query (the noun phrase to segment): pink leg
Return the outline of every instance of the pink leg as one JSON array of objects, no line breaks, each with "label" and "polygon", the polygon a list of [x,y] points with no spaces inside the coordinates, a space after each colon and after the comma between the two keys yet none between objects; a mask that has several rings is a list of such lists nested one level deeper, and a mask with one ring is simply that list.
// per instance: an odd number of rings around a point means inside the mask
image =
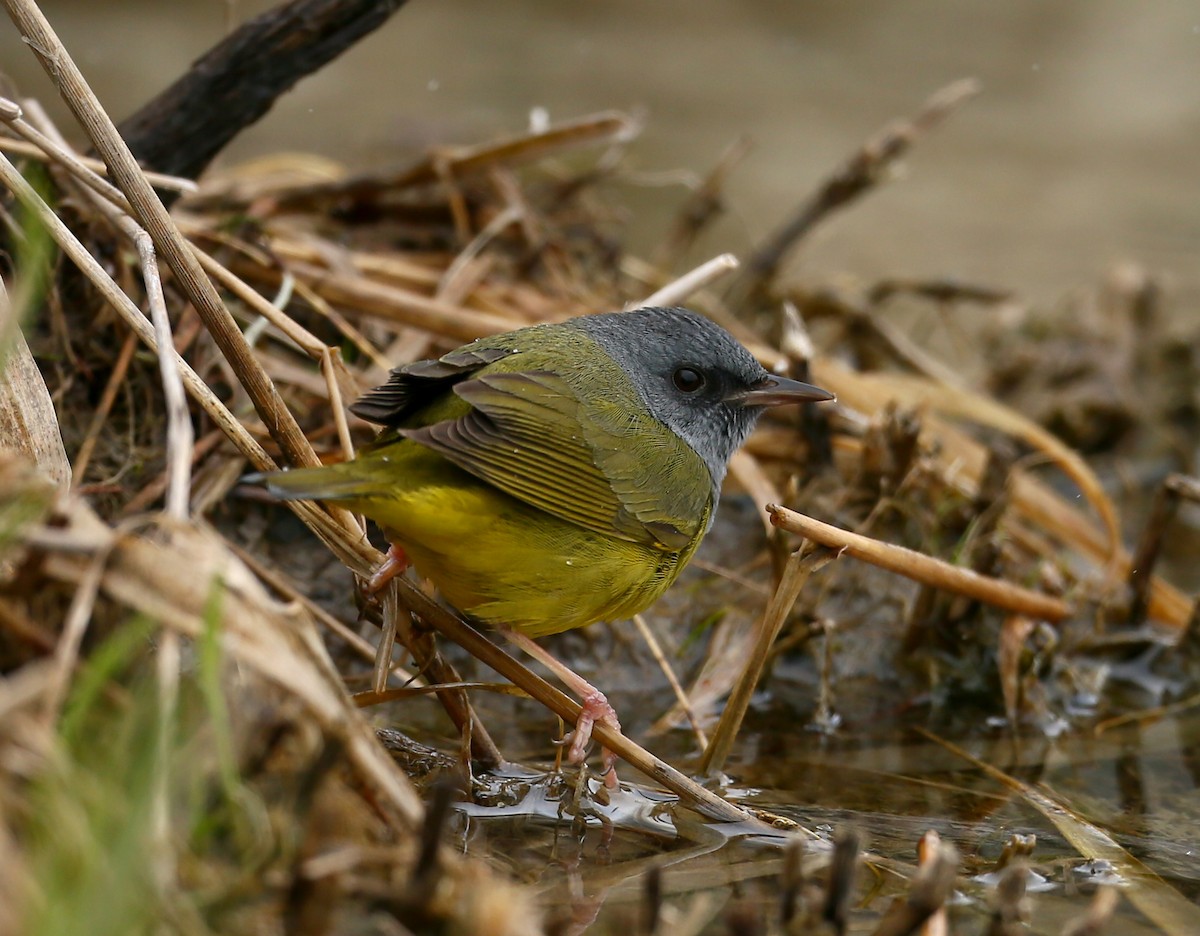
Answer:
[{"label": "pink leg", "polygon": [[391,544],[384,561],[372,575],[365,586],[366,595],[375,595],[381,590],[394,578],[404,573],[410,565],[409,559],[401,547]]},{"label": "pink leg", "polygon": [[[621,728],[616,712],[608,702],[605,695],[527,636],[514,630],[504,629],[503,633],[509,640],[548,668],[574,693],[579,697],[582,707],[575,729],[569,736],[570,744],[568,755],[569,762],[576,764],[584,762],[594,723],[600,723],[619,733]],[[605,785],[612,790],[618,787],[618,780],[615,767],[616,755],[607,748],[602,748],[603,773]]]}]

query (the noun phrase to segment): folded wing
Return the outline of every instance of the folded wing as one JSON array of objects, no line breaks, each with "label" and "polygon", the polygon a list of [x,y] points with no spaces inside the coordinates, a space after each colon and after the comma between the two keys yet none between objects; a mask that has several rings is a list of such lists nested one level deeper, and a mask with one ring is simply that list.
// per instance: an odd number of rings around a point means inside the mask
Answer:
[{"label": "folded wing", "polygon": [[547,371],[485,373],[454,385],[454,393],[471,406],[465,416],[415,428],[398,429],[400,435],[438,452],[458,466],[524,502],[593,531],[673,552],[689,547],[707,528],[712,498],[712,482],[704,463],[682,440],[647,413],[606,400],[583,400],[562,377]]}]

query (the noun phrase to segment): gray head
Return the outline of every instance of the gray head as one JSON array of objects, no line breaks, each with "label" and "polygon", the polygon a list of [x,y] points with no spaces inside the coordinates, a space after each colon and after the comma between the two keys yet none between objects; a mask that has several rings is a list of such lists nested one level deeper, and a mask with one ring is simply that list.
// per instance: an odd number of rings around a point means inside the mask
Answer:
[{"label": "gray head", "polygon": [[731,456],[747,437],[766,407],[779,404],[833,399],[832,395],[815,387],[770,374],[729,332],[707,319],[684,308],[645,308],[637,311],[586,316],[570,321],[594,339],[628,374],[650,412],[683,439],[705,461],[712,476],[714,490],[719,490]]}]

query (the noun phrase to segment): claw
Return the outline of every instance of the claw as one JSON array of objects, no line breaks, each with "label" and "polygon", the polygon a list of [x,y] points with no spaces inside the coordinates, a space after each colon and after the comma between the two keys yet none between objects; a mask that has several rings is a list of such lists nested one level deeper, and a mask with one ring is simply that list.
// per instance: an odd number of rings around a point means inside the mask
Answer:
[{"label": "claw", "polygon": [[602,750],[602,762],[604,769],[602,776],[605,787],[610,790],[615,790],[619,788],[619,779],[616,769],[617,754],[606,748]]}]

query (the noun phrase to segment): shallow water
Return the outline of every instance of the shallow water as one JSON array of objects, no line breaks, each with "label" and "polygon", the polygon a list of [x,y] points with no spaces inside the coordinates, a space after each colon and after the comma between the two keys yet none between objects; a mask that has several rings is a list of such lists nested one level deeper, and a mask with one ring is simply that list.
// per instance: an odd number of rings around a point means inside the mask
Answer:
[{"label": "shallow water", "polygon": [[[960,852],[961,878],[951,917],[967,933],[982,925],[997,878],[997,862],[1013,836],[1032,837],[1029,882],[1034,933],[1056,933],[1080,912],[1100,884],[1115,886],[1125,897],[1106,933],[1159,933],[1155,919],[1200,920],[1195,902],[1200,895],[1200,762],[1196,757],[1200,718],[1195,712],[1094,735],[1093,726],[1081,722],[1057,739],[1016,734],[1000,726],[969,729],[920,712],[861,725],[852,717],[832,736],[807,729],[808,717],[764,693],[728,764],[725,794],[741,804],[792,820],[821,838],[805,849],[811,865],[826,865],[829,839],[849,827],[861,833],[867,852],[855,892],[851,932],[869,933],[895,896],[906,894],[920,836],[932,829]],[[482,779],[486,792],[475,805],[461,806],[450,839],[467,852],[487,856],[523,880],[536,883],[548,907],[594,921],[594,932],[618,932],[643,915],[645,876],[651,866],[661,869],[664,905],[679,914],[705,900],[720,908],[706,932],[724,933],[724,915],[734,904],[768,922],[777,919],[786,833],[756,834],[746,828],[714,826],[671,808],[671,798],[640,787],[637,771],[623,767],[626,788],[606,806],[576,804],[575,773]],[[967,753],[1027,785],[1026,792],[1009,788],[912,726],[921,724],[956,741]],[[523,750],[535,764],[546,740],[515,729],[515,718],[487,721],[505,725],[498,739],[506,751]],[[655,751],[686,771],[696,753],[678,732],[653,744]],[[1100,857],[1082,858],[1078,843],[1098,834]],[[616,700],[621,713],[657,705],[643,698]],[[1058,820],[1044,809],[1046,797],[1062,811]]]}]

